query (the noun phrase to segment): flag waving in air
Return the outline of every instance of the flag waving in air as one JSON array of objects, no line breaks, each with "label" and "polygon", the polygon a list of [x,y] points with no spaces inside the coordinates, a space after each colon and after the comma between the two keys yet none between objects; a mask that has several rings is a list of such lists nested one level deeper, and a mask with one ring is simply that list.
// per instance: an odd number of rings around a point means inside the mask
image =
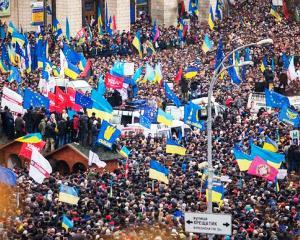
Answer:
[{"label": "flag waving in air", "polygon": [[263,178],[269,181],[275,182],[277,174],[278,174],[278,170],[270,165],[265,161],[259,157],[255,157],[250,166],[248,170],[248,174],[258,176]]},{"label": "flag waving in air", "polygon": [[97,142],[111,149],[112,149],[112,145],[115,141],[121,134],[121,131],[113,126],[109,123],[107,121],[103,120],[102,123],[101,128],[99,133]]}]

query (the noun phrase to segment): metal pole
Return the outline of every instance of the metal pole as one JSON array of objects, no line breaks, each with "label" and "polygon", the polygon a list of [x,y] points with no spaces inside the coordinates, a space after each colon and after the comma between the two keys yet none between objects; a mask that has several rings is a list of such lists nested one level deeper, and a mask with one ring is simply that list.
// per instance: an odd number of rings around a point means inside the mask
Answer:
[{"label": "metal pole", "polygon": [[43,4],[44,18],[44,31],[46,31],[47,23],[47,10],[46,12],[47,4],[47,0],[43,0]]},{"label": "metal pole", "polygon": [[[208,106],[207,133],[207,150],[208,172],[208,188],[207,186],[208,193],[207,200],[208,198],[207,212],[211,214],[212,212],[213,214],[212,203],[212,185],[213,177],[212,156],[212,103],[211,103],[213,92],[214,86],[218,78],[219,74],[218,72],[223,64],[234,52],[244,48],[252,46],[257,45],[256,43],[252,43],[237,48],[232,51],[224,57],[222,61],[217,68],[214,73],[212,80],[211,80],[209,89],[208,94]],[[213,235],[209,235],[209,239],[211,240],[213,239]]]}]

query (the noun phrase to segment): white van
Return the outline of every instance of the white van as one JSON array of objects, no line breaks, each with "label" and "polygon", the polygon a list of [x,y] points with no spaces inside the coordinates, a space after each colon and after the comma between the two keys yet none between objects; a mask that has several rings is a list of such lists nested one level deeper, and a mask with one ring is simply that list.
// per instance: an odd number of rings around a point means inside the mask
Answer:
[{"label": "white van", "polygon": [[71,88],[72,88],[77,91],[79,90],[80,91],[84,93],[88,92],[89,94],[92,90],[92,88],[87,81],[83,80],[73,80],[75,81],[70,81],[66,84],[66,88],[70,87]]},{"label": "white van", "polygon": [[[193,103],[198,105],[202,107],[199,118],[201,120],[206,120],[207,118],[207,106],[208,98],[206,97],[202,97],[204,98],[200,98],[192,100]],[[175,106],[167,106],[166,108],[166,112],[170,114],[177,120],[183,120],[184,118],[184,106],[178,108]],[[212,116],[215,117],[221,114],[225,111],[226,107],[221,105],[216,102],[215,101],[214,97],[212,97]]]}]

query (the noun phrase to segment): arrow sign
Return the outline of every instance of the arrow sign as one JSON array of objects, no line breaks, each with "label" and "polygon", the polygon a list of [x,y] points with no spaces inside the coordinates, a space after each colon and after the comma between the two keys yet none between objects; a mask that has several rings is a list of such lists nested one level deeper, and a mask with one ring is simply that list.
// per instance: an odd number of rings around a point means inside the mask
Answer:
[{"label": "arrow sign", "polygon": [[218,214],[196,213],[191,213],[187,212],[184,214],[185,220],[185,232],[200,233],[206,234],[221,235],[231,235],[232,233],[232,216],[230,215]]}]

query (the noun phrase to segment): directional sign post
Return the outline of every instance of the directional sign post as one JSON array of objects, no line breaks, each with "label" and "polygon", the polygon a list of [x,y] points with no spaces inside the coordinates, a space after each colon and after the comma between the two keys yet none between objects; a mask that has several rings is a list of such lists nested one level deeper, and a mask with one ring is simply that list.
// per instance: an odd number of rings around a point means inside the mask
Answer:
[{"label": "directional sign post", "polygon": [[186,212],[184,216],[185,216],[185,232],[200,233],[206,234],[223,235],[231,235],[232,233],[232,219],[231,215],[216,214],[198,213],[190,213]]}]

